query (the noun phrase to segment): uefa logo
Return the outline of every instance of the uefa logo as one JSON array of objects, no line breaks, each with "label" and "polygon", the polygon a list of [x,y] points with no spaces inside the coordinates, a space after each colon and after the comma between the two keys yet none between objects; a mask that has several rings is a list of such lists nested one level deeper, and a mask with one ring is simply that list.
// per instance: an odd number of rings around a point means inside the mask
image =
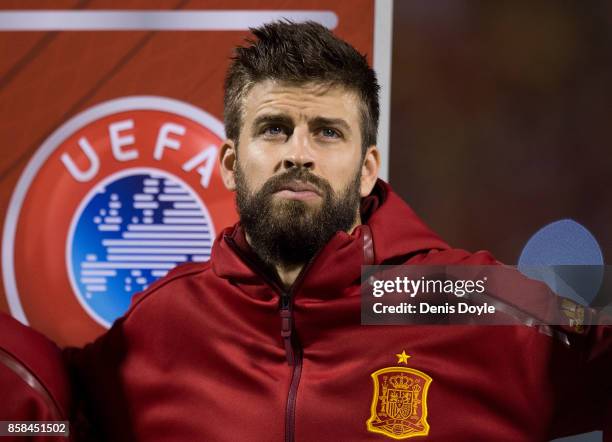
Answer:
[{"label": "uefa logo", "polygon": [[13,195],[5,223],[3,242],[3,278],[11,313],[23,322],[35,327],[62,344],[79,344],[94,338],[128,310],[133,295],[144,290],[176,266],[186,262],[202,262],[209,259],[215,235],[236,220],[233,195],[224,188],[217,167],[218,151],[224,136],[222,123],[206,112],[186,103],[162,97],[137,96],[111,100],[86,110],[65,123],[44,142],[23,172]]}]

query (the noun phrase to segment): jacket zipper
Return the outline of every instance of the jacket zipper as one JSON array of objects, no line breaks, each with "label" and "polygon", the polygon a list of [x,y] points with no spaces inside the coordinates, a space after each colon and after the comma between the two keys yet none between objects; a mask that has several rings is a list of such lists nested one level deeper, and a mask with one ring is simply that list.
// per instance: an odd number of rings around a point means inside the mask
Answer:
[{"label": "jacket zipper", "polygon": [[302,370],[302,349],[299,341],[293,332],[294,328],[292,312],[292,296],[288,293],[282,293],[281,298],[281,306],[280,311],[282,327],[281,328],[281,335],[283,339],[288,363],[292,368],[292,375],[286,404],[285,423],[285,442],[294,442],[295,436],[295,418],[297,394]]},{"label": "jacket zipper", "polygon": [[295,294],[312,263],[316,258],[316,254],[302,270],[292,285],[289,291],[280,291],[280,307],[279,311],[281,318],[281,335],[284,344],[288,365],[292,366],[292,375],[287,399],[285,421],[285,442],[294,442],[295,438],[295,426],[296,404],[298,388],[301,377],[303,358],[303,350],[296,332],[293,315],[293,305]]},{"label": "jacket zipper", "polygon": [[293,319],[293,307],[294,295],[311,265],[315,260],[318,254],[314,256],[302,270],[288,291],[283,290],[280,285],[276,280],[271,278],[261,269],[259,265],[243,253],[231,237],[226,237],[227,242],[238,255],[246,262],[280,295],[279,312],[281,319],[281,336],[284,346],[288,365],[292,367],[292,375],[287,400],[285,416],[285,442],[294,442],[295,438],[295,416],[297,393],[301,376],[303,357],[303,350],[295,331],[295,325]]},{"label": "jacket zipper", "polygon": [[281,336],[283,340],[288,365],[295,365],[295,356],[292,339],[293,331],[293,319],[291,305],[291,298],[289,293],[282,292],[280,300],[281,332]]}]

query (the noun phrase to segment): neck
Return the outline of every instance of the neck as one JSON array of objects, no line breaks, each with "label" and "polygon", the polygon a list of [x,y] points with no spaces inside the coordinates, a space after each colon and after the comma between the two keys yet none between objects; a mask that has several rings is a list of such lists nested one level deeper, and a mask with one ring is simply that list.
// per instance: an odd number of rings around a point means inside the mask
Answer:
[{"label": "neck", "polygon": [[291,266],[286,266],[282,264],[278,264],[280,265],[275,265],[275,269],[278,276],[280,280],[283,285],[284,289],[289,290],[295,281],[302,270],[305,264],[299,264]]},{"label": "neck", "polygon": [[[273,266],[279,279],[282,284],[284,289],[289,290],[306,264],[306,263],[287,265],[283,263],[273,264]],[[358,214],[354,223],[345,233],[351,234],[357,226],[361,224],[361,216]],[[251,247],[252,245],[249,235],[245,231],[245,236],[248,243]]]}]

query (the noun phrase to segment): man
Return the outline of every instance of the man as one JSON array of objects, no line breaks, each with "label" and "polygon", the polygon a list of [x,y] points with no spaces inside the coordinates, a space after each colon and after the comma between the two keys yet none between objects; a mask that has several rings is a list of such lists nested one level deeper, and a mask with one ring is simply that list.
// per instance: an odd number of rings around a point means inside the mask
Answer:
[{"label": "man", "polygon": [[360,326],[360,271],[363,264],[497,264],[488,252],[469,253],[451,248],[428,229],[386,183],[377,179],[380,159],[376,144],[378,117],[378,84],[364,57],[318,24],[277,22],[252,30],[257,40],[236,51],[225,84],[225,122],[228,139],[220,150],[220,165],[225,185],[235,191],[240,223],[223,231],[215,241],[210,262],[181,266],[134,299],[130,311],[92,345],[66,353],[93,428],[108,440],[179,441],[371,441],[412,438],[436,441],[544,441],[553,436],[601,428],[608,403],[611,329],[594,328],[592,333],[556,339],[533,327]]}]

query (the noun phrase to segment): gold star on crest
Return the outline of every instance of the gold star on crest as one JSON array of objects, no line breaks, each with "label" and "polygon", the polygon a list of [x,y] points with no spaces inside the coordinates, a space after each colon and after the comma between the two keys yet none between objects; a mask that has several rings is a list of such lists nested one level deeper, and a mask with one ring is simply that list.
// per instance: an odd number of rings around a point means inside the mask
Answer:
[{"label": "gold star on crest", "polygon": [[408,358],[412,357],[408,355],[404,352],[406,351],[404,349],[401,354],[396,354],[396,355],[398,358],[398,364],[400,363],[404,363],[407,365]]}]

